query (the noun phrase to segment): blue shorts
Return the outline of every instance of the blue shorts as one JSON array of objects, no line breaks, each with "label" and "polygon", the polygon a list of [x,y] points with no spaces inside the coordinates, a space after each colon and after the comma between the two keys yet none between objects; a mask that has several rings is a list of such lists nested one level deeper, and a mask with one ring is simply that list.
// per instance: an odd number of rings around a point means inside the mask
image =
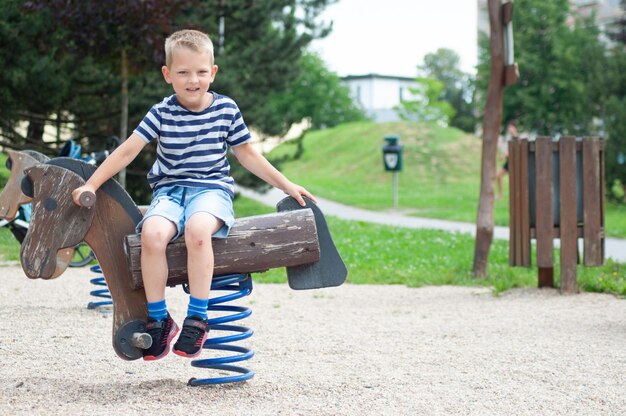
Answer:
[{"label": "blue shorts", "polygon": [[136,229],[139,234],[146,218],[156,215],[170,220],[176,227],[177,231],[172,240],[179,238],[184,232],[185,225],[191,216],[197,212],[206,212],[221,220],[225,224],[212,236],[216,238],[226,238],[235,220],[232,200],[230,196],[225,190],[177,186],[173,185],[160,188],[154,193],[152,202]]}]

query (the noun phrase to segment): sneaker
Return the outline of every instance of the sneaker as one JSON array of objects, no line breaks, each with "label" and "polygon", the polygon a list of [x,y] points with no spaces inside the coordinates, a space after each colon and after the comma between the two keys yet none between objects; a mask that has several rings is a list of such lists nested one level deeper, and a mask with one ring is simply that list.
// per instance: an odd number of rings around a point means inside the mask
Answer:
[{"label": "sneaker", "polygon": [[143,359],[147,361],[157,360],[163,358],[169,353],[171,340],[175,337],[179,330],[177,325],[168,313],[168,317],[158,321],[149,317],[146,326],[146,332],[152,337],[152,345],[143,351]]},{"label": "sneaker", "polygon": [[209,330],[208,322],[200,317],[194,316],[185,319],[180,335],[173,348],[173,352],[178,355],[184,357],[193,358],[197,356],[201,353],[203,345],[207,338]]}]

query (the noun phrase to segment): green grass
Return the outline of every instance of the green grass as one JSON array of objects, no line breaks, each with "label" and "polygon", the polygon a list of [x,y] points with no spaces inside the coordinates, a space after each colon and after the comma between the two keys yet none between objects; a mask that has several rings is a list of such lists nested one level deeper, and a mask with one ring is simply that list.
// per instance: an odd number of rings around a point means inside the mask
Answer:
[{"label": "green grass", "polygon": [[[390,210],[393,206],[392,189],[392,174],[383,170],[381,146],[385,135],[398,134],[403,145],[403,171],[399,173],[399,210],[415,216],[475,223],[480,187],[481,140],[455,129],[414,123],[385,123],[360,122],[345,124],[332,129],[310,132],[303,139],[304,152],[302,158],[282,164],[281,169],[290,179],[306,187],[316,195],[350,205],[378,211]],[[608,236],[626,238],[626,205],[606,204],[606,231]],[[495,225],[508,226],[508,177],[504,177],[504,197],[495,203],[494,212]],[[269,158],[274,158],[295,153],[296,147],[294,143],[285,143],[270,153]]]},{"label": "green grass", "polygon": [[626,203],[619,204],[612,202],[607,202],[605,210],[605,229],[608,237],[622,238],[626,238]]},{"label": "green grass", "polygon": [[[329,217],[327,221],[337,247],[349,270],[348,282],[356,284],[398,284],[414,287],[429,285],[455,285],[492,287],[495,293],[518,287],[537,287],[537,268],[513,268],[508,266],[508,242],[494,240],[489,258],[488,275],[485,279],[474,279],[471,274],[474,244],[471,235],[433,230],[419,230],[390,227]],[[596,268],[578,267],[578,282],[583,290],[612,293],[626,297],[626,265],[610,262],[604,266]],[[19,245],[7,228],[0,228],[0,259],[5,260],[19,260]],[[270,213],[273,209],[240,196],[235,202],[235,212],[238,217]],[[253,275],[256,282],[271,283],[284,283],[288,280],[284,269],[274,269],[267,272]],[[557,262],[554,276],[558,276],[558,255],[554,255]]]},{"label": "green grass", "polygon": [[[356,284],[400,284],[412,287],[431,285],[454,285],[491,287],[495,293],[518,287],[537,287],[537,267],[516,268],[508,266],[508,242],[499,240],[494,241],[490,252],[487,278],[477,279],[471,275],[474,247],[474,239],[471,235],[432,230],[397,228],[354,221],[347,221],[329,217],[327,221],[337,247],[349,271],[348,282]],[[605,266],[594,268],[578,267],[578,283],[582,290],[611,293],[626,297],[626,265],[609,261]],[[242,197],[237,199],[235,206],[237,215],[244,212],[248,215],[271,212],[271,208],[266,207]],[[283,283],[287,280],[284,268],[253,275],[256,282]],[[558,287],[559,272],[558,253],[555,253],[555,282]]]},{"label": "green grass", "polygon": [[[391,174],[384,172],[381,151],[384,135],[399,134],[404,145],[404,171],[400,173],[400,208],[418,216],[474,222],[479,189],[480,141],[457,130],[409,123],[376,124],[363,122],[308,134],[304,140],[305,151],[302,159],[282,165],[281,169],[291,179],[305,186],[317,195],[351,205],[382,211],[392,208]],[[473,236],[430,230],[415,230],[342,220],[330,217],[328,223],[335,242],[349,270],[348,281],[355,284],[400,284],[414,287],[445,284],[492,287],[496,293],[515,287],[537,287],[537,268],[513,268],[508,265],[508,242],[494,240],[489,258],[488,275],[485,279],[475,279],[471,275],[474,246]],[[612,293],[626,297],[626,265],[610,262],[599,268],[578,267],[578,283],[582,290]],[[607,203],[606,214],[607,234],[626,238],[626,206]],[[19,245],[7,228],[0,228],[0,260],[19,260]],[[272,208],[241,197],[235,200],[235,212],[237,217],[273,212]],[[253,276],[256,282],[286,283],[286,274],[282,268]],[[495,220],[497,225],[506,225],[508,220],[508,200],[505,192],[504,198],[495,204]],[[286,143],[273,151],[271,156],[275,157],[296,152],[293,143]],[[555,255],[555,278],[559,276],[558,255]],[[6,171],[0,167],[0,177]]]},{"label": "green grass", "polygon": [[19,261],[19,256],[20,244],[15,238],[7,227],[0,227],[0,261]]},{"label": "green grass", "polygon": [[[7,227],[0,227],[0,261],[19,261],[19,244],[15,238]],[[6,161],[8,157],[6,153],[0,153],[0,190],[4,187],[8,179],[10,173],[6,167]]]},{"label": "green grass", "polygon": [[10,173],[9,172],[7,168],[6,170],[6,163],[8,156],[4,153],[0,153],[0,189],[1,189],[6,185]]}]

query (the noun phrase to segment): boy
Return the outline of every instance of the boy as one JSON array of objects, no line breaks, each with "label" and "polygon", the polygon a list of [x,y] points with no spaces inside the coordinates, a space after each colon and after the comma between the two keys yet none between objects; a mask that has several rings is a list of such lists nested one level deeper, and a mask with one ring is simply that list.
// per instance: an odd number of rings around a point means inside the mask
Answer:
[{"label": "boy", "polygon": [[141,231],[141,267],[148,307],[147,331],[152,337],[152,346],[143,352],[143,360],[157,360],[168,354],[172,340],[178,332],[178,327],[167,311],[165,296],[168,268],[165,252],[168,242],[184,233],[188,256],[188,271],[190,295],[187,317],[184,321],[181,333],[173,348],[175,354],[186,357],[195,357],[200,354],[208,332],[207,309],[213,269],[213,253],[211,237],[225,238],[234,221],[232,202],[234,194],[234,181],[229,175],[230,168],[226,156],[227,144],[241,164],[252,173],[293,197],[304,207],[304,196],[316,201],[306,189],[291,182],[250,145],[250,134],[234,100],[208,90],[219,68],[214,63],[212,42],[206,34],[193,30],[182,30],[172,34],[165,42],[166,65],[161,68],[165,81],[173,87],[175,94],[153,106],[129,138],[108,157],[85,184],[73,191],[73,201],[79,205],[79,195],[85,191],[94,192],[135,158],[144,146],[153,140],[157,140],[157,159],[148,174],[148,180],[153,190],[153,201],[136,230]]}]

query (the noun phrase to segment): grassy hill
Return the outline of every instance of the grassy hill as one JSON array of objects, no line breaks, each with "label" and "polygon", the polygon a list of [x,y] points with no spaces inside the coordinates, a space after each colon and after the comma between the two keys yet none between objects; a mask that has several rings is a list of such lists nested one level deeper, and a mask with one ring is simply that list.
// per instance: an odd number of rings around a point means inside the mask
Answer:
[{"label": "grassy hill", "polygon": [[[480,187],[481,140],[454,128],[403,122],[378,124],[371,122],[360,122],[342,125],[336,128],[312,132],[306,135],[303,140],[304,151],[301,158],[281,164],[280,169],[293,181],[304,186],[316,195],[350,205],[380,211],[390,210],[393,206],[392,191],[392,173],[384,171],[381,148],[386,135],[399,135],[403,148],[403,170],[399,175],[399,209],[406,214],[423,217],[475,223]],[[608,203],[606,207],[606,230],[608,236],[626,238],[626,206]],[[508,176],[503,179],[504,197],[495,203],[494,215],[495,225],[508,226]],[[297,147],[295,142],[286,142],[268,154],[271,159],[295,154]]]},{"label": "grassy hill", "polygon": [[[476,138],[453,128],[413,123],[384,123],[360,122],[347,124],[331,129],[312,132],[304,137],[304,154],[299,160],[281,165],[281,170],[292,180],[305,186],[315,194],[350,205],[376,210],[385,210],[393,208],[392,189],[392,173],[383,171],[382,148],[384,136],[392,134],[399,135],[403,148],[403,170],[399,175],[399,209],[408,214],[418,216],[472,222],[476,221],[476,210],[480,184],[479,179],[481,142]],[[274,150],[268,157],[272,158],[296,151],[294,143],[286,143]],[[506,204],[500,203],[496,208],[496,220],[498,224],[506,225],[508,216]]]}]

